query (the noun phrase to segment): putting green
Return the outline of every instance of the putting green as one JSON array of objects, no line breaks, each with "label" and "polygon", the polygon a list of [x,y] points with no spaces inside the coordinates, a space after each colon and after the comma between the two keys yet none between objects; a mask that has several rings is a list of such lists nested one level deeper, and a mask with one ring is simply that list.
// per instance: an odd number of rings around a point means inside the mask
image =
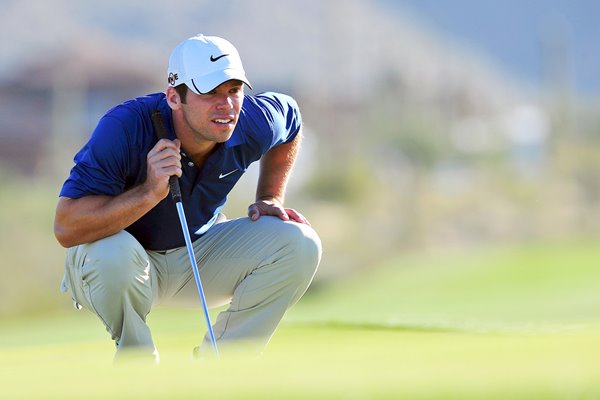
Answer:
[{"label": "putting green", "polygon": [[598,316],[600,277],[597,266],[600,252],[594,244],[575,243],[552,246],[524,246],[473,252],[401,256],[376,269],[333,284],[306,297],[288,314],[265,355],[259,359],[232,355],[221,360],[192,360],[191,353],[204,328],[200,310],[156,308],[148,319],[162,358],[159,367],[132,361],[119,365],[112,365],[112,344],[97,319],[88,313],[70,311],[63,314],[4,322],[0,334],[0,397],[10,399],[104,399],[109,398],[140,399],[237,398],[252,399],[362,398],[420,399],[600,399],[600,320]]},{"label": "putting green", "polygon": [[[112,365],[110,344],[107,338],[96,338],[97,323],[84,317],[78,331],[95,339],[71,341],[55,339],[54,343],[18,344],[0,349],[0,375],[2,379],[2,398],[19,399],[121,398],[125,399],[204,398],[325,398],[490,399],[590,399],[600,397],[600,344],[598,327],[574,331],[538,334],[486,334],[398,329],[366,329],[358,327],[299,326],[285,323],[275,336],[267,353],[261,358],[241,358],[233,355],[218,362],[211,360],[193,360],[190,355],[199,335],[196,330],[185,328],[199,315],[194,311],[180,312],[174,317],[170,310],[157,310],[156,318],[174,325],[172,329],[158,329],[155,334],[162,356],[161,365],[153,366],[133,361],[120,365]],[[68,329],[76,322],[72,317],[55,318],[56,324]],[[60,330],[54,325],[50,330],[52,335]]]}]

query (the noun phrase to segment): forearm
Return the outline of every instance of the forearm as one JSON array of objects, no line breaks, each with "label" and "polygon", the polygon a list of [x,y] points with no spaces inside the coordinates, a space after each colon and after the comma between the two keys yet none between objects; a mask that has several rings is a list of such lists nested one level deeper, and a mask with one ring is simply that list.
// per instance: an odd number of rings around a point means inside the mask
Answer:
[{"label": "forearm", "polygon": [[256,196],[256,202],[249,206],[248,215],[252,221],[257,221],[262,215],[275,216],[285,221],[292,221],[310,225],[307,219],[295,209],[284,207],[284,200],[287,183],[299,150],[302,139],[301,131],[292,142],[275,147],[265,154],[261,160],[260,167],[260,173]]},{"label": "forearm", "polygon": [[69,247],[98,240],[116,233],[124,229],[140,218],[157,204],[160,200],[142,185],[114,197],[108,196],[88,196],[77,199],[73,199],[65,197],[60,198],[57,206],[54,227],[54,232],[57,239],[62,246]]},{"label": "forearm", "polygon": [[257,187],[256,200],[268,200],[273,199],[279,201],[282,205],[284,202],[286,187],[302,141],[302,132],[299,132],[295,139],[291,143],[282,144],[273,148],[262,157],[260,163],[260,173]]},{"label": "forearm", "polygon": [[171,176],[181,176],[180,151],[180,143],[177,139],[173,141],[162,139],[152,148],[147,157],[147,177],[144,183],[116,196],[87,196],[76,199],[61,197],[57,206],[54,227],[54,232],[59,243],[65,247],[71,247],[79,244],[92,242],[114,234],[124,229],[143,216],[167,196],[169,190],[168,181]]}]

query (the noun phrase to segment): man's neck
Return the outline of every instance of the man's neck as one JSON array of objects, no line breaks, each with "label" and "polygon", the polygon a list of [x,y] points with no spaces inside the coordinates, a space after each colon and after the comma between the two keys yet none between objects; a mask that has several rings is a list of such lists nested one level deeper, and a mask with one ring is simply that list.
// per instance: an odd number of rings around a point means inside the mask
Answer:
[{"label": "man's neck", "polygon": [[216,142],[190,143],[192,144],[186,143],[182,140],[181,149],[190,159],[192,159],[197,168],[201,166],[217,147],[217,143]]},{"label": "man's neck", "polygon": [[173,125],[176,136],[181,142],[181,151],[186,154],[186,156],[193,160],[194,164],[198,167],[200,167],[212,153],[217,146],[218,143],[207,140],[202,140],[187,127],[178,120],[174,114],[173,117]]}]

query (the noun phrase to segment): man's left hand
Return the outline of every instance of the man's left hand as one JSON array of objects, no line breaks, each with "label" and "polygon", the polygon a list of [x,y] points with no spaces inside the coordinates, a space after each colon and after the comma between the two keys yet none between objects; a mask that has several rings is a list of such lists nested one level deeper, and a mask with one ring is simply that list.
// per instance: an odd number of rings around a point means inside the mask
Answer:
[{"label": "man's left hand", "polygon": [[294,209],[290,208],[284,208],[282,204],[278,201],[273,199],[274,200],[259,200],[249,206],[248,213],[249,218],[253,221],[257,221],[262,216],[276,216],[285,221],[291,220],[300,223],[310,225],[309,221],[304,216]]}]

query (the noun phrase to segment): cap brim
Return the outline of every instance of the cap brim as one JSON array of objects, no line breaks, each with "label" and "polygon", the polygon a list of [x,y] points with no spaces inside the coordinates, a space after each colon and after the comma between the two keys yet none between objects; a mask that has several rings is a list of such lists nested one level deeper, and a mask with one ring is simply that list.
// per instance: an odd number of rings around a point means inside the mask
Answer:
[{"label": "cap brim", "polygon": [[222,70],[219,70],[203,76],[194,78],[187,82],[184,83],[196,94],[205,94],[211,91],[223,83],[230,80],[237,80],[241,81],[251,89],[253,88],[246,77],[244,72],[237,69],[226,69]]}]

